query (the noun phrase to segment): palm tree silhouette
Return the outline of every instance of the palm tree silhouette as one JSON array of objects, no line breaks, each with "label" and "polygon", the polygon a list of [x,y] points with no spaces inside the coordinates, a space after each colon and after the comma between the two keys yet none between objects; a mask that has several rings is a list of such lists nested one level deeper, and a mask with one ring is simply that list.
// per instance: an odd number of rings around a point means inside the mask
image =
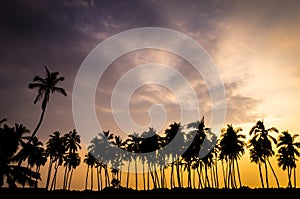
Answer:
[{"label": "palm tree silhouette", "polygon": [[[235,175],[238,174],[238,176],[240,187],[242,186],[239,169],[238,162],[238,161],[244,153],[246,151],[244,150],[245,142],[244,140],[246,136],[238,133],[243,129],[239,128],[234,129],[233,126],[228,124],[226,129],[223,129],[222,132],[221,139],[219,143],[220,150],[219,159],[226,162],[227,166],[226,172],[223,173],[225,188],[230,188],[228,187],[236,188]],[[236,164],[236,169],[235,167]]]},{"label": "palm tree silhouette", "polygon": [[46,184],[46,188],[47,190],[50,184],[51,174],[51,173],[53,165],[54,163],[54,174],[52,179],[52,183],[50,189],[55,189],[56,183],[57,171],[60,165],[61,166],[62,165],[66,151],[65,142],[65,138],[64,136],[60,136],[60,132],[58,131],[56,131],[51,134],[49,140],[47,141],[46,148],[46,153],[47,155],[50,159],[48,170],[48,174]]},{"label": "palm tree silhouette", "polygon": [[73,171],[78,165],[77,166],[78,160],[80,164],[80,159],[77,153],[78,149],[81,149],[80,142],[80,136],[74,128],[73,131],[71,131],[68,133],[64,135],[65,143],[65,149],[67,152],[65,159],[65,168],[63,184],[63,188],[66,189],[68,185],[71,178]]},{"label": "palm tree silhouette", "polygon": [[31,186],[35,186],[37,180],[40,179],[40,174],[36,172],[32,171],[28,168],[20,165],[15,165],[16,158],[15,156],[18,150],[20,144],[23,138],[23,135],[30,132],[22,125],[16,124],[15,123],[15,127],[11,127],[5,124],[0,129],[0,187],[4,186],[4,180],[6,177],[6,182],[10,188],[15,188],[17,187],[16,183],[23,185],[23,184],[27,184]]},{"label": "palm tree silhouette", "polygon": [[67,170],[67,174],[64,176],[66,176],[64,180],[64,189],[66,189],[70,190],[72,180],[73,172],[76,168],[76,167],[80,165],[81,157],[80,159],[79,153],[75,152],[71,152],[73,153],[68,153],[65,158],[65,165],[68,169]]},{"label": "palm tree silhouette", "polygon": [[48,103],[49,103],[50,95],[54,93],[54,92],[58,92],[64,95],[64,96],[68,96],[67,95],[66,91],[62,88],[57,86],[58,83],[64,81],[64,77],[59,77],[59,72],[50,72],[46,66],[45,65],[46,74],[47,75],[43,78],[39,76],[35,76],[33,79],[33,83],[30,83],[28,86],[29,89],[38,89],[38,93],[34,101],[34,105],[35,104],[40,100],[42,99],[42,106],[41,104],[42,112],[39,121],[30,138],[29,141],[30,142],[36,134],[43,120],[46,108]]},{"label": "palm tree silhouette", "polygon": [[266,129],[263,122],[259,120],[251,129],[249,133],[251,137],[252,133],[254,135],[253,136],[248,147],[250,148],[250,158],[251,162],[258,164],[259,168],[260,177],[262,186],[264,189],[264,182],[262,174],[261,165],[262,164],[264,164],[265,168],[266,184],[268,189],[269,187],[268,172],[268,167],[267,163],[268,163],[271,169],[276,181],[278,187],[279,189],[279,181],[269,160],[269,158],[275,154],[275,153],[272,148],[272,142],[277,145],[277,140],[272,136],[268,133],[270,132],[274,132],[278,133],[278,130],[274,127],[273,127]]},{"label": "palm tree silhouette", "polygon": [[[129,141],[130,151],[133,153],[139,153],[140,148],[139,150],[140,140],[141,140],[139,134],[135,132],[134,133],[129,135],[129,140],[127,140],[127,144]],[[135,166],[135,170],[136,170],[135,174],[135,178],[136,190],[138,189],[138,182],[137,163],[138,159],[136,158],[139,156],[135,156],[133,155]]]},{"label": "palm tree silhouette", "polygon": [[[22,147],[19,151],[15,156],[14,159],[17,161],[23,161],[27,160],[27,169],[28,167],[31,171],[33,167],[36,166],[36,172],[39,173],[40,167],[41,166],[46,164],[47,158],[45,153],[45,149],[43,147],[43,143],[35,136],[30,144],[25,143],[27,142],[21,141],[21,145]],[[36,184],[37,186],[37,182],[36,180]],[[22,185],[25,186],[25,185],[26,184]]]},{"label": "palm tree silhouette", "polygon": [[92,191],[93,187],[93,169],[97,161],[93,155],[89,152],[85,155],[84,163],[88,164],[87,165],[86,179],[85,186],[85,190],[87,190],[88,180],[89,171],[91,168],[91,181],[90,188]]},{"label": "palm tree silhouette", "polygon": [[299,135],[296,134],[292,136],[291,135],[288,131],[284,131],[279,137],[277,146],[278,148],[279,146],[277,158],[278,156],[278,166],[285,170],[287,169],[288,183],[288,187],[291,188],[293,187],[291,177],[293,171],[294,173],[294,188],[296,188],[296,163],[297,159],[300,155],[299,151],[298,150],[300,147],[300,142],[295,142],[295,138]]}]

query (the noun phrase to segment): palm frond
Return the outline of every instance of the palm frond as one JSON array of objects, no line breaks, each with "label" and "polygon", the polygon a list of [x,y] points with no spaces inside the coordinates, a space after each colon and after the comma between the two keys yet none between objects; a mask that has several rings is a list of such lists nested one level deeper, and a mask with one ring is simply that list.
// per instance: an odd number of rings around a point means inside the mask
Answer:
[{"label": "palm frond", "polygon": [[65,96],[67,96],[67,94],[65,90],[63,88],[59,87],[55,87],[52,92],[55,92],[56,91],[64,95]]}]

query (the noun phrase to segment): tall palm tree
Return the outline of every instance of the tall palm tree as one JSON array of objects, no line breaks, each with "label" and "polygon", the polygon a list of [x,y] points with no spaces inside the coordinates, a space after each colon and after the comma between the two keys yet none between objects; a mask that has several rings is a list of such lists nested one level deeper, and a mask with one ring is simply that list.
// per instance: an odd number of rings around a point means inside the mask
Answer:
[{"label": "tall palm tree", "polygon": [[300,155],[299,151],[298,150],[300,147],[300,142],[295,142],[295,138],[299,135],[296,134],[292,136],[291,135],[288,131],[284,131],[279,137],[277,147],[279,147],[278,154],[278,166],[285,170],[287,169],[288,183],[288,187],[291,188],[293,187],[291,177],[293,171],[294,173],[294,188],[296,188],[296,163],[297,159]]},{"label": "tall palm tree", "polygon": [[97,161],[93,155],[89,152],[85,155],[84,163],[88,164],[87,165],[87,170],[86,177],[85,188],[87,191],[88,179],[89,171],[91,168],[91,184],[90,186],[92,191],[93,187],[93,169]]},{"label": "tall palm tree", "polygon": [[81,159],[78,153],[74,152],[76,153],[69,153],[67,154],[65,159],[65,163],[67,166],[68,167],[66,181],[64,185],[65,185],[65,190],[67,187],[69,191],[70,189],[72,180],[73,172],[80,164]]},{"label": "tall palm tree", "polygon": [[[223,175],[224,179],[225,188],[236,188],[236,181],[235,183],[236,177],[235,178],[237,172],[238,175],[239,183],[241,188],[242,185],[240,177],[240,173],[238,163],[238,161],[244,153],[246,151],[244,150],[245,142],[244,140],[246,136],[238,133],[243,129],[239,128],[234,129],[233,126],[228,124],[226,129],[222,129],[221,139],[219,143],[220,152],[219,156],[220,160],[224,161],[227,163],[227,167],[226,172],[223,170],[224,171]],[[236,169],[235,167],[236,164]]]},{"label": "tall palm tree", "polygon": [[41,104],[42,112],[39,121],[36,127],[33,132],[29,141],[30,142],[36,134],[43,120],[46,108],[48,103],[49,103],[50,95],[56,92],[63,94],[64,96],[68,96],[67,95],[66,91],[62,88],[57,86],[58,83],[64,81],[64,77],[59,77],[59,72],[50,72],[46,66],[45,65],[46,75],[44,78],[39,76],[35,76],[33,79],[33,82],[28,85],[29,90],[30,89],[38,89],[38,93],[34,101],[34,105],[35,104],[40,100],[42,100],[42,106]]},{"label": "tall palm tree", "polygon": [[272,136],[268,133],[273,132],[279,133],[278,132],[278,130],[274,127],[269,128],[265,128],[263,121],[259,120],[251,129],[249,133],[251,137],[252,133],[254,135],[253,136],[250,141],[250,143],[248,147],[250,148],[250,158],[251,162],[258,164],[259,168],[260,177],[262,186],[264,189],[264,182],[261,167],[262,163],[265,167],[265,179],[267,188],[269,188],[268,169],[268,165],[269,165],[275,178],[278,187],[279,189],[279,182],[271,163],[270,162],[269,158],[273,156],[275,153],[272,148],[272,143],[277,144],[277,140]]},{"label": "tall palm tree", "polygon": [[[76,169],[77,165],[76,165],[78,160],[76,155],[79,148],[80,149],[81,149],[80,142],[81,142],[80,137],[75,129],[64,135],[65,143],[65,148],[67,155],[66,153],[65,162],[65,169],[63,183],[63,188],[66,189],[68,185],[69,179],[70,172],[73,172],[74,166]],[[80,158],[79,161],[80,163]]]},{"label": "tall palm tree", "polygon": [[131,152],[133,153],[133,157],[135,165],[135,170],[136,170],[135,175],[135,179],[136,191],[138,188],[138,176],[137,169],[138,165],[137,164],[138,160],[137,157],[139,156],[135,155],[140,152],[140,143],[141,139],[139,134],[135,132],[134,133],[129,135],[129,140],[127,140],[127,144],[128,142],[130,147],[129,147]]},{"label": "tall palm tree", "polygon": [[64,136],[60,136],[60,132],[58,131],[56,131],[51,134],[49,139],[47,142],[46,153],[47,155],[50,159],[46,184],[46,189],[48,189],[50,182],[52,169],[54,163],[54,174],[52,183],[51,187],[55,187],[56,178],[57,172],[58,167],[63,163],[63,159],[66,151],[65,144],[65,138]]}]

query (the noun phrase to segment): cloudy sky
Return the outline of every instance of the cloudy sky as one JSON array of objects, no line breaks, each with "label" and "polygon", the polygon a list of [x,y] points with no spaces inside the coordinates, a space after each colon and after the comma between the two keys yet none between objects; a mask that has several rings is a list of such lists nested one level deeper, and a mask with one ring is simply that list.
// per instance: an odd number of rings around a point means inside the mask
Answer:
[{"label": "cloudy sky", "polygon": [[[1,1],[0,12],[0,91],[1,95],[0,106],[0,118],[7,118],[10,123],[21,123],[31,130],[33,130],[40,116],[40,104],[34,105],[33,101],[37,92],[26,87],[36,75],[44,76],[44,65],[52,71],[59,71],[61,76],[65,76],[65,81],[60,84],[68,92],[68,97],[55,94],[51,97],[43,123],[37,135],[44,140],[54,131],[66,132],[75,128],[72,112],[72,93],[75,77],[86,56],[99,44],[106,39],[125,30],[143,27],[163,27],[181,32],[196,40],[206,51],[213,61],[225,86],[227,108],[225,122],[243,127],[246,134],[256,120],[263,118],[267,126],[275,126],[281,131],[300,132],[299,120],[300,116],[300,29],[299,25],[300,13],[300,1],[222,1],[218,0],[206,1],[161,1],[157,0],[127,1],[89,1],[85,0],[63,1]],[[188,79],[198,98],[202,116],[210,117],[211,104],[206,82],[184,59],[168,52],[148,49],[129,53],[114,61],[105,72],[98,85],[95,101],[98,118],[104,130],[121,133],[122,129],[115,124],[111,109],[111,94],[116,83],[126,72],[138,65],[154,62],[171,66]],[[164,104],[166,115],[165,126],[174,121],[179,121],[180,109],[176,97],[169,89],[158,85],[150,84],[139,88],[132,96],[129,103],[132,119],[138,124],[144,126],[151,122],[148,112],[153,104]],[[177,81],[170,74],[160,76],[174,83]],[[80,132],[84,137],[84,132]]]}]

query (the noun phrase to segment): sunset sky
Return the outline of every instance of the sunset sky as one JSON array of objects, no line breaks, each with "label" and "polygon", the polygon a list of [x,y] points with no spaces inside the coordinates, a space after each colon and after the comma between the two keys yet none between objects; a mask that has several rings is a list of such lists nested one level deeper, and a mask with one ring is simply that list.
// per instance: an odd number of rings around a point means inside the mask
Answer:
[{"label": "sunset sky", "polygon": [[[45,118],[37,136],[46,141],[52,132],[58,130],[65,133],[75,128],[72,111],[72,89],[77,72],[83,61],[93,48],[106,39],[125,30],[143,27],[162,27],[182,32],[197,41],[207,52],[213,61],[225,86],[227,107],[224,127],[229,122],[235,127],[241,127],[246,135],[256,121],[263,118],[267,127],[275,126],[280,131],[287,130],[292,133],[300,133],[300,25],[300,1],[235,1],[231,0],[193,1],[160,0],[100,1],[77,0],[71,1],[0,1],[0,91],[1,95],[0,106],[0,118],[7,118],[9,124],[22,123],[32,131],[37,123],[41,112],[40,103],[34,106],[33,101],[37,92],[27,88],[35,75],[44,76],[44,65],[52,71],[58,71],[66,79],[60,84],[68,93],[67,97],[56,94],[52,95],[46,111]],[[108,68],[100,81],[96,95],[96,107],[98,119],[104,130],[110,130],[116,134],[126,135],[134,132],[123,132],[113,120],[110,107],[112,90],[120,77],[130,69],[141,64],[156,62],[173,67],[188,79],[197,95],[202,115],[206,116],[209,127],[210,107],[209,93],[204,79],[195,72],[190,65],[178,56],[162,51],[148,49],[130,53],[119,58]],[[150,121],[148,110],[154,104],[165,104],[167,116],[164,127],[179,119],[179,107],[173,94],[167,89],[157,85],[147,85],[137,90],[132,97],[129,105],[133,120],[140,125],[147,125]],[[257,165],[250,164],[249,156],[242,157],[241,170],[244,184],[253,187],[260,186]],[[76,176],[73,183],[75,189],[83,189],[85,178]],[[281,181],[285,184],[286,174],[276,167]],[[81,165],[77,172],[85,176],[85,165]],[[177,82],[166,74],[154,74],[172,81]],[[86,132],[78,132],[83,137]],[[271,180],[273,187],[276,184]]]}]

